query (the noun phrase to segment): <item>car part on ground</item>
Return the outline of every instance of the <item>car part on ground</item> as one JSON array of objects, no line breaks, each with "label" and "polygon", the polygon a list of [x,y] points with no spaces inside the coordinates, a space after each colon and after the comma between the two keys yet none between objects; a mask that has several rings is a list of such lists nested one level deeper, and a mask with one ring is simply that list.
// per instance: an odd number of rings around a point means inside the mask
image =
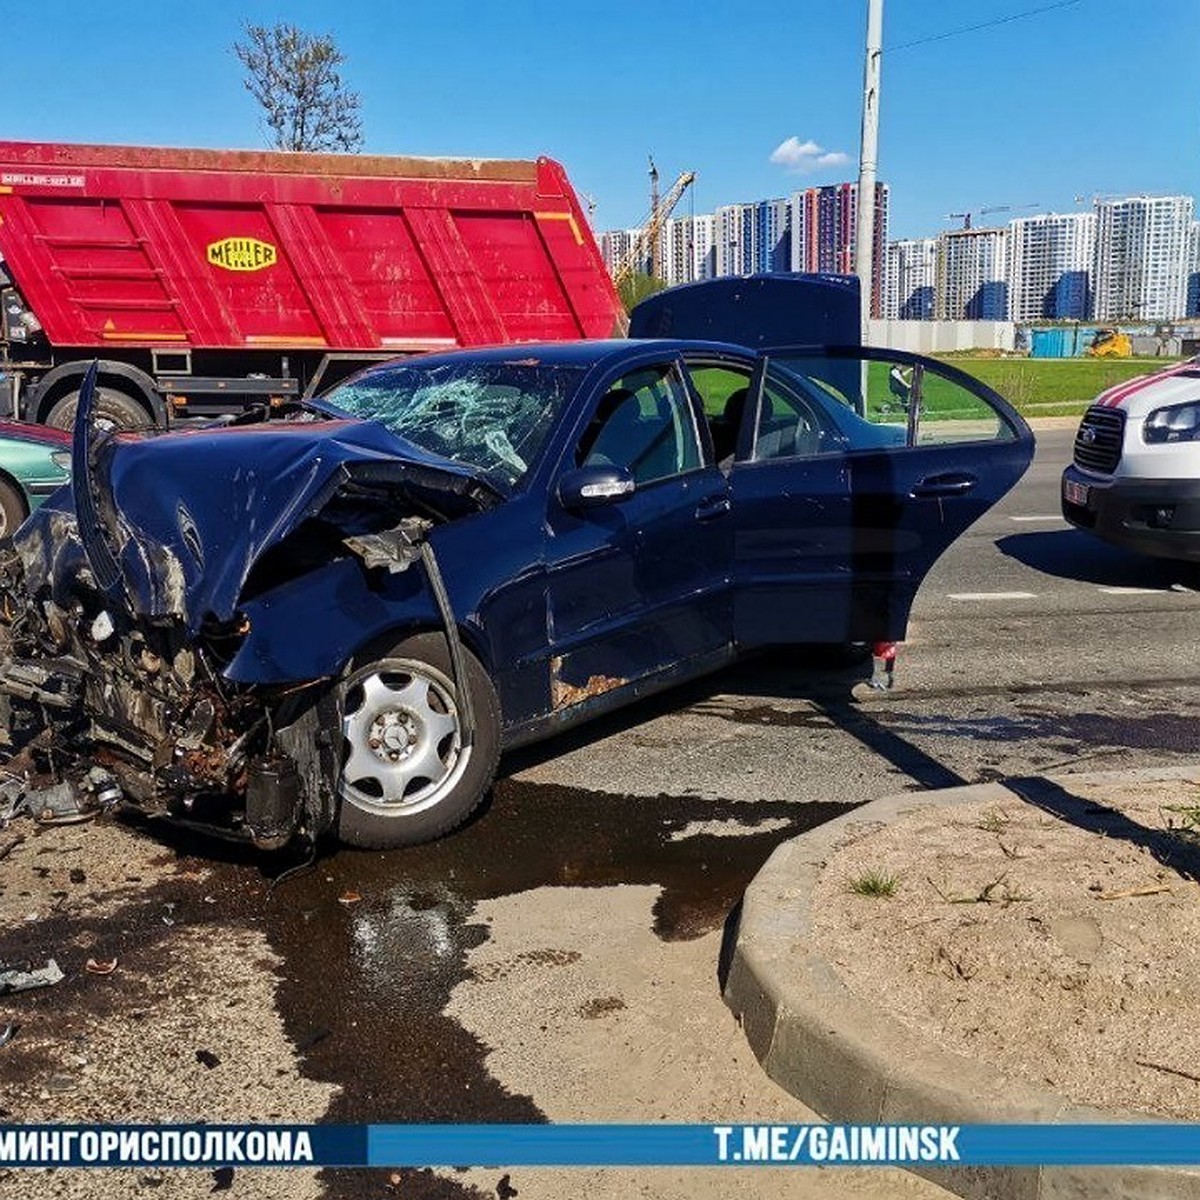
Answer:
[{"label": "car part on ground", "polygon": [[44,987],[53,986],[62,981],[65,976],[55,959],[50,958],[43,967],[35,969],[9,968],[0,968],[0,996]]},{"label": "car part on ground", "polygon": [[1116,545],[1142,553],[1174,559],[1200,561],[1200,358],[1194,358],[1108,389],[1083,415],[1075,441],[1073,463],[1062,473],[1062,512],[1068,522]]},{"label": "car part on ground", "polygon": [[[71,450],[73,484],[26,524],[0,563],[10,654],[0,666],[0,692],[9,698],[22,771],[63,776],[78,790],[99,767],[141,811],[268,849],[331,832],[364,847],[398,846],[440,835],[468,818],[484,797],[502,750],[538,739],[774,643],[893,643],[903,638],[917,586],[943,550],[1017,481],[1033,455],[1030,430],[1001,398],[952,367],[876,349],[746,346],[679,339],[534,345],[424,356],[369,368],[322,402],[295,405],[274,421],[266,410],[192,433],[124,433],[102,428],[95,368],[85,381]],[[744,324],[755,304],[828,322],[824,280],[800,277],[712,290],[712,321],[731,303]],[[889,369],[898,361],[905,369],[910,401],[898,421],[888,414]]]}]

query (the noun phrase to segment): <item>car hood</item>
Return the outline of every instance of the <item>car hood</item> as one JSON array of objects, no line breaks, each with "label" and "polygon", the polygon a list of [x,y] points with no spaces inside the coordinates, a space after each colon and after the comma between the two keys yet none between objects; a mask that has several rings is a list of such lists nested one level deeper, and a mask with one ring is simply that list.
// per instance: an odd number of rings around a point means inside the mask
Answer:
[{"label": "car hood", "polygon": [[1158,371],[1140,376],[1109,388],[1097,397],[1095,406],[1122,410],[1129,419],[1143,418],[1155,409],[1175,404],[1191,402],[1200,399],[1200,359],[1190,359]]},{"label": "car hood", "polygon": [[[73,446],[74,477],[71,492],[79,539],[95,582],[105,596],[111,612],[146,618],[181,618],[193,633],[206,618],[227,621],[234,617],[241,590],[255,562],[347,486],[386,488],[412,498],[415,509],[453,516],[491,506],[500,497],[476,470],[422,453],[375,421],[309,419],[151,435],[123,434],[89,440],[81,428],[90,414],[81,399],[81,415]],[[50,540],[42,530],[39,537],[45,556]]]}]

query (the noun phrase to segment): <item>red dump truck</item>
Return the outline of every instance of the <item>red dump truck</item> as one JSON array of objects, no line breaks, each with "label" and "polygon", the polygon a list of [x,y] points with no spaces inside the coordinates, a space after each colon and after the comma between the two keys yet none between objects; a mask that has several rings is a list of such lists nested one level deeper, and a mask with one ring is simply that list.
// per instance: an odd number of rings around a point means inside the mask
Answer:
[{"label": "red dump truck", "polygon": [[158,423],[314,394],[362,364],[399,354],[479,344],[610,336],[622,309],[564,168],[554,161],[472,160],[0,142],[0,414],[66,427],[72,425],[80,382],[89,362],[100,359],[100,414],[119,427]]}]

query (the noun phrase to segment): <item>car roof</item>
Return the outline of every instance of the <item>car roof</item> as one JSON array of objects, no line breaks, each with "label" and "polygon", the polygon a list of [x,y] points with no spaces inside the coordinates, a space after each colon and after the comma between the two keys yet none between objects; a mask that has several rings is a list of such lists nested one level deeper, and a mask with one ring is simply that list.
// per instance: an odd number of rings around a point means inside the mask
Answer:
[{"label": "car roof", "polygon": [[753,353],[743,346],[717,342],[704,342],[675,339],[596,339],[542,343],[517,343],[429,353],[389,361],[367,369],[365,375],[400,364],[425,367],[454,364],[479,363],[503,363],[587,368],[609,360],[656,350],[666,353],[705,351],[715,353],[747,355]]},{"label": "car roof", "polygon": [[17,440],[61,448],[69,447],[72,440],[70,432],[37,424],[0,421],[0,440]]}]

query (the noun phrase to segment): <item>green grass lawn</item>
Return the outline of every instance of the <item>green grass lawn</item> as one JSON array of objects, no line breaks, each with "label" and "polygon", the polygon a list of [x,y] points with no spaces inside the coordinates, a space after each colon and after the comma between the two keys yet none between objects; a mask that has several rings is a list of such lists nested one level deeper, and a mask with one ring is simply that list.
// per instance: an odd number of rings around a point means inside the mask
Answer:
[{"label": "green grass lawn", "polygon": [[1113,359],[1009,359],[958,357],[946,356],[947,362],[973,376],[997,391],[1025,416],[1079,415],[1105,389],[1137,376],[1156,370],[1178,360],[1161,358]]}]

